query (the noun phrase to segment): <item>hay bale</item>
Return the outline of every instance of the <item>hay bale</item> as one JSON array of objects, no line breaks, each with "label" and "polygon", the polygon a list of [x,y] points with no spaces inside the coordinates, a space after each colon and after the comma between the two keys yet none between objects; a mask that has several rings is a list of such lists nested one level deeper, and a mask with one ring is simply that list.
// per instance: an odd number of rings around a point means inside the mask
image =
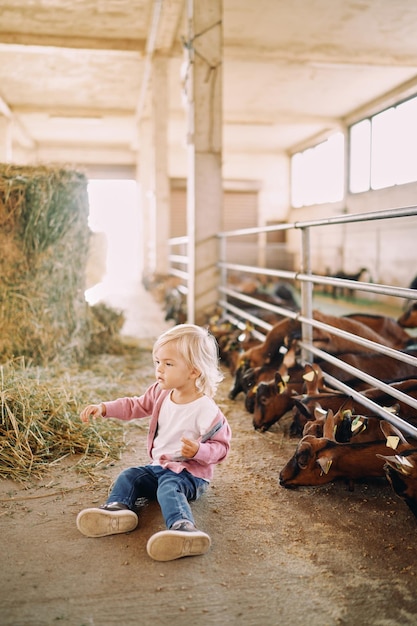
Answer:
[{"label": "hay bale", "polygon": [[100,232],[92,232],[89,243],[89,248],[86,269],[86,289],[90,289],[102,281],[106,273],[107,253],[108,245],[106,233]]},{"label": "hay bale", "polygon": [[114,309],[108,306],[104,303],[98,303],[90,308],[92,316],[91,325],[91,339],[88,348],[88,355],[94,355],[106,353],[109,354],[123,354],[126,348],[125,343],[120,334],[125,321],[125,316],[123,311]]},{"label": "hay bale", "polygon": [[69,170],[43,167],[21,167],[0,164],[0,360],[6,360],[18,356],[30,357],[35,364],[47,363],[55,358],[78,359],[83,358],[90,339],[90,312],[84,296],[86,267],[89,241],[87,180],[84,174]]},{"label": "hay bale", "polygon": [[[65,369],[65,377],[51,367],[46,371],[27,365],[21,356],[0,366],[0,478],[9,478],[23,482],[31,477],[40,478],[51,464],[69,455],[75,455],[79,458],[77,466],[80,471],[86,470],[98,464],[119,458],[121,450],[124,448],[123,425],[112,420],[99,420],[84,424],[78,417],[81,408],[86,401],[82,396],[81,381],[76,385],[72,383]],[[91,386],[91,375],[85,375]]]}]

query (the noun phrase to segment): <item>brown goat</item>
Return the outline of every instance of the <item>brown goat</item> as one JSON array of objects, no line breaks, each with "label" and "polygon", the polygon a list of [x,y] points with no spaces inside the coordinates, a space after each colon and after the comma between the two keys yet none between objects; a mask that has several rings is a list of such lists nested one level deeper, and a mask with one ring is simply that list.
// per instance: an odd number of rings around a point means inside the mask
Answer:
[{"label": "brown goat", "polygon": [[[263,364],[272,364],[276,362],[280,363],[282,359],[280,355],[280,348],[292,344],[292,340],[301,334],[301,321],[286,318],[273,326],[262,343],[242,353],[242,359],[246,362],[248,367],[257,367]],[[325,314],[319,311],[314,311],[312,317],[316,320],[352,334],[386,346],[393,347],[392,342],[380,335],[364,324],[353,319]],[[354,353],[370,352],[367,348],[362,347],[350,340],[336,336],[324,330],[313,328],[313,341],[316,346],[330,353],[335,354],[347,352]]]},{"label": "brown goat", "polygon": [[311,435],[328,438],[340,443],[374,441],[378,439],[380,435],[380,427],[381,419],[375,416],[366,416],[353,413],[353,399],[348,397],[335,414],[332,410],[325,411],[320,407],[316,408],[314,413],[315,419],[306,423],[303,432],[303,436]]},{"label": "brown goat", "polygon": [[392,347],[400,350],[405,348],[413,342],[413,339],[395,319],[385,316],[357,313],[353,313],[344,316],[344,317],[355,320],[362,323],[372,329],[380,336],[391,342]]},{"label": "brown goat", "polygon": [[339,443],[323,437],[319,438],[308,435],[300,440],[294,454],[282,469],[279,475],[280,485],[287,488],[293,488],[299,486],[309,486],[326,484],[337,479],[345,479],[349,481],[353,481],[364,478],[385,476],[384,468],[384,460],[376,455],[383,455],[387,450],[385,440],[361,443]]},{"label": "brown goat", "polygon": [[279,372],[276,372],[274,379],[267,382],[261,382],[257,385],[253,416],[253,425],[255,429],[263,432],[267,430],[283,416],[288,411],[293,407],[293,397],[300,392],[303,382],[297,382],[291,383],[283,379]]},{"label": "brown goat", "polygon": [[410,306],[406,310],[398,319],[397,322],[401,327],[406,328],[417,328],[417,302],[412,302]]},{"label": "brown goat", "polygon": [[[417,517],[417,447],[409,445],[409,448],[400,452],[400,454],[390,455],[380,455],[385,462],[383,468],[385,472],[387,479],[397,496],[405,502],[413,514]],[[397,449],[396,442],[401,441],[403,445],[408,443],[400,431],[386,421],[381,422],[381,428],[388,441],[393,439],[395,443],[390,446],[395,450]]]}]

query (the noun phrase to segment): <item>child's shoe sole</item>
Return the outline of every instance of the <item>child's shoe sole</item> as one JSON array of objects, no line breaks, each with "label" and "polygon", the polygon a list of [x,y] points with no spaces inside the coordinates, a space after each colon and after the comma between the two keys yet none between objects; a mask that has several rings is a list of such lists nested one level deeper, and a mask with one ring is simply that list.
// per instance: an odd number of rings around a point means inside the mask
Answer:
[{"label": "child's shoe sole", "polygon": [[168,561],[188,556],[195,556],[204,554],[209,550],[211,543],[211,539],[206,533],[197,530],[192,531],[166,530],[157,533],[151,536],[147,543],[147,551],[149,556],[153,559],[159,561]]},{"label": "child's shoe sole", "polygon": [[82,510],[77,516],[76,523],[78,530],[84,535],[88,537],[101,537],[116,534],[129,532],[135,529],[138,523],[138,517],[132,510],[123,510],[113,511],[96,508]]}]

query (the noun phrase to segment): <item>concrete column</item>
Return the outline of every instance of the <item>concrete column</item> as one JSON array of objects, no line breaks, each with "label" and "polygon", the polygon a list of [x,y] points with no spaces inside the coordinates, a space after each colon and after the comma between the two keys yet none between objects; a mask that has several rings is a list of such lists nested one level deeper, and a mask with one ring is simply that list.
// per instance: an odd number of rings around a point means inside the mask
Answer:
[{"label": "concrete column", "polygon": [[145,278],[152,276],[155,272],[156,268],[155,227],[155,193],[154,170],[153,166],[154,158],[152,123],[150,118],[142,118],[138,129],[139,137],[138,179],[140,191],[140,208],[141,224],[142,246],[142,273]]},{"label": "concrete column", "polygon": [[186,46],[188,61],[187,81],[186,85],[188,118],[187,230],[189,245],[190,273],[188,307],[188,322],[204,323],[204,313],[212,310],[217,305],[219,274],[217,267],[219,245],[216,235],[222,228],[222,25],[222,0],[187,0],[188,40]]},{"label": "concrete column", "polygon": [[155,247],[157,252],[155,260],[155,270],[157,274],[167,275],[168,271],[168,255],[169,251],[168,240],[170,236],[170,191],[168,169],[168,140],[167,136],[168,130],[169,105],[168,84],[168,61],[166,57],[158,56],[153,58],[152,69],[152,113],[154,156],[153,164],[155,188],[155,221],[154,225]]},{"label": "concrete column", "polygon": [[0,115],[0,162],[5,163],[10,163],[12,160],[12,121],[6,117]]},{"label": "concrete column", "polygon": [[151,90],[151,98],[145,105],[148,115],[142,116],[139,128],[139,159],[138,178],[141,191],[141,210],[143,275],[147,277],[155,274],[168,275],[168,240],[170,236],[170,192],[168,170],[168,149],[167,128],[169,113],[167,58],[155,56],[152,61]]}]

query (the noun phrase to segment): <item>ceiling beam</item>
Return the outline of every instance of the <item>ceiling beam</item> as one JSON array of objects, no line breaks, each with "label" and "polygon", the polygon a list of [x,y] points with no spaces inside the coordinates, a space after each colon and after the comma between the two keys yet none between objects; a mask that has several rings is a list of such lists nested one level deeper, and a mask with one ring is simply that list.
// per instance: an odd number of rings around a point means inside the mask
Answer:
[{"label": "ceiling beam", "polygon": [[131,108],[116,109],[114,108],[83,107],[62,106],[21,104],[14,106],[14,113],[18,115],[32,115],[30,114],[45,115],[54,118],[84,118],[89,119],[110,117],[125,118],[131,118],[134,112]]},{"label": "ceiling beam", "polygon": [[334,47],[329,49],[325,52],[312,50],[308,48],[295,51],[278,47],[273,49],[257,46],[229,45],[225,41],[224,50],[225,61],[229,60],[248,62],[248,55],[249,51],[252,59],[256,61],[261,59],[263,63],[279,63],[291,65],[303,65],[316,69],[345,69],[351,67],[373,68],[378,67],[417,67],[417,60],[415,54],[393,54],[383,49],[379,49],[372,52],[366,52],[352,48],[347,50]]},{"label": "ceiling beam", "polygon": [[6,101],[0,96],[0,115],[2,115],[12,122],[17,131],[19,142],[23,147],[31,149],[36,149],[37,145],[21,121],[17,116],[10,108]]},{"label": "ceiling beam", "polygon": [[24,46],[47,47],[73,49],[98,50],[133,51],[143,53],[147,42],[143,39],[136,39],[96,37],[89,37],[54,35],[45,35],[30,33],[10,33],[0,32],[0,44]]}]

